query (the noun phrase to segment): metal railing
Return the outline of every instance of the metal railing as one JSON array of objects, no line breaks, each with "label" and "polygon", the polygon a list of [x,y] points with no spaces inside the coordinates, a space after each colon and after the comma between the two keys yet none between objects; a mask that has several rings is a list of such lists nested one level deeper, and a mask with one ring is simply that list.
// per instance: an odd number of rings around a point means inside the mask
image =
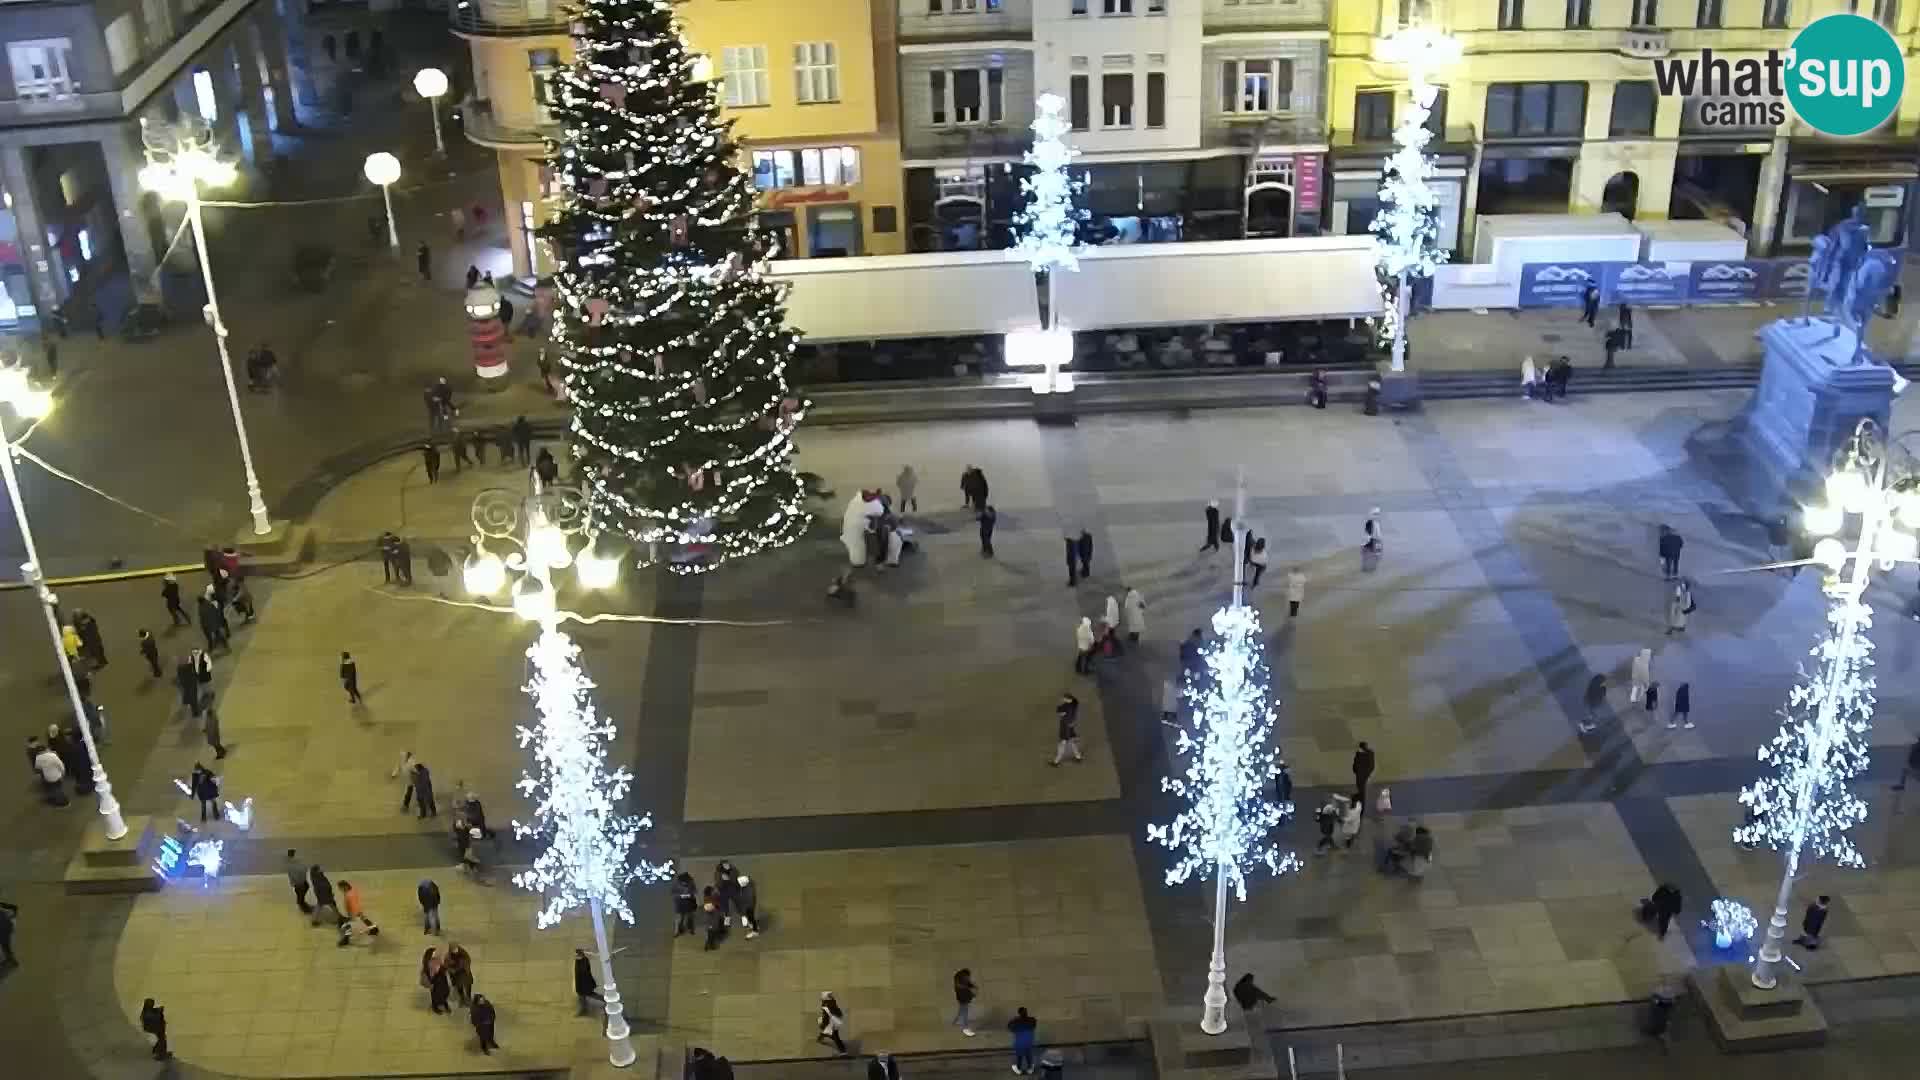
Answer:
[{"label": "metal railing", "polygon": [[452,0],[448,8],[449,22],[456,33],[480,36],[513,36],[543,34],[566,34],[569,23],[562,0]]},{"label": "metal railing", "polygon": [[547,139],[558,137],[560,130],[558,124],[541,124],[529,118],[512,122],[503,121],[496,113],[490,100],[469,97],[463,100],[459,107],[464,129],[470,141],[490,147],[542,147]]}]

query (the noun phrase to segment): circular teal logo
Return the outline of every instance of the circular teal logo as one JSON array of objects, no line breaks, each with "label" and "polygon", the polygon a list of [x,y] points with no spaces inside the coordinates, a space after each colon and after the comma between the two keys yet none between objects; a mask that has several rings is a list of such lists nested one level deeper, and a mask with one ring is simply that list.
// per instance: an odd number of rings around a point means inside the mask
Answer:
[{"label": "circular teal logo", "polygon": [[1898,107],[1904,88],[1904,63],[1900,47],[1888,31],[1873,20],[1854,14],[1834,14],[1818,19],[1798,33],[1787,56],[1787,96],[1797,114],[1812,127],[1827,135],[1852,136],[1867,132],[1887,121]]}]

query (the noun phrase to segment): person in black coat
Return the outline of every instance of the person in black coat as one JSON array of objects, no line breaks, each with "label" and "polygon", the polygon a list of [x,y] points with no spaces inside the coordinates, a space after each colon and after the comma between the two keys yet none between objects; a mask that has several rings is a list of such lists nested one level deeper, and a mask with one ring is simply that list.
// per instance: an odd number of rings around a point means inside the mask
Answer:
[{"label": "person in black coat", "polygon": [[1244,1011],[1249,1011],[1262,1003],[1276,1003],[1277,999],[1258,987],[1251,972],[1244,974],[1235,984],[1232,991],[1235,1000]]},{"label": "person in black coat", "polygon": [[418,273],[423,281],[432,281],[432,267],[430,247],[427,243],[423,242],[418,245],[416,253],[416,261]]},{"label": "person in black coat", "polygon": [[422,763],[414,763],[412,773],[412,787],[415,797],[419,818],[423,819],[430,816],[437,816],[437,806],[435,801],[431,775],[427,766]]},{"label": "person in black coat", "polygon": [[1078,551],[1075,537],[1069,535],[1063,537],[1065,560],[1069,578],[1068,583],[1070,588],[1078,585]]},{"label": "person in black coat", "polygon": [[682,871],[673,879],[672,888],[676,921],[675,936],[695,933],[695,918],[699,908],[696,884],[689,873]]},{"label": "person in black coat", "polygon": [[191,625],[191,620],[183,609],[179,583],[175,574],[169,573],[164,576],[161,594],[173,626]]},{"label": "person in black coat", "polygon": [[1079,573],[1082,578],[1090,578],[1091,574],[1090,567],[1094,549],[1094,541],[1089,531],[1082,529],[1075,543],[1075,547],[1079,562]]},{"label": "person in black coat", "polygon": [[1590,282],[1585,288],[1583,295],[1581,320],[1591,327],[1595,325],[1600,304],[1600,293],[1598,288]]},{"label": "person in black coat", "polygon": [[194,717],[199,717],[200,711],[199,682],[190,658],[182,656],[175,666],[174,680],[178,689],[182,706],[188,708]]},{"label": "person in black coat", "polygon": [[1217,551],[1220,545],[1221,523],[1221,514],[1217,500],[1208,501],[1205,512],[1207,535],[1200,550],[1205,551],[1210,550]]},{"label": "person in black coat", "polygon": [[494,1006],[484,995],[475,994],[470,1009],[470,1020],[477,1034],[481,1053],[490,1055],[493,1049],[499,1049],[499,1045],[495,1039],[496,1012]]},{"label": "person in black coat", "polygon": [[1623,328],[1617,327],[1607,332],[1603,339],[1603,345],[1605,353],[1604,369],[1613,369],[1616,365],[1616,354],[1627,346],[1628,332]]},{"label": "person in black coat", "polygon": [[1375,769],[1375,754],[1365,741],[1360,741],[1352,761],[1352,771],[1355,781],[1355,801],[1364,808],[1367,783]]},{"label": "person in black coat", "polygon": [[215,775],[201,764],[196,762],[190,778],[189,786],[200,807],[200,822],[207,822],[210,808],[216,821],[221,818],[218,808],[219,788]]},{"label": "person in black coat", "polygon": [[1280,760],[1276,764],[1274,784],[1275,801],[1282,804],[1290,804],[1294,785],[1288,766],[1284,760]]},{"label": "person in black coat", "polygon": [[358,686],[357,664],[348,652],[342,651],[338,672],[341,682],[348,695],[349,704],[361,704],[363,699]]},{"label": "person in black coat", "polygon": [[430,440],[422,444],[421,451],[426,475],[429,484],[437,483],[442,461],[442,456],[436,444]]},{"label": "person in black coat", "polygon": [[982,557],[993,558],[994,554],[992,539],[997,522],[997,512],[989,505],[982,508],[979,514],[979,533]]},{"label": "person in black coat", "polygon": [[1634,328],[1633,311],[1629,304],[1623,302],[1618,305],[1618,320],[1619,328],[1625,332],[1625,336],[1622,348],[1631,349],[1632,345]]},{"label": "person in black coat", "polygon": [[150,1054],[156,1060],[166,1060],[172,1056],[167,1043],[167,1024],[163,1007],[158,1006],[154,998],[146,998],[140,1016],[141,1029],[156,1039]]},{"label": "person in black coat", "polygon": [[313,925],[319,925],[323,917],[330,917],[339,921],[339,909],[331,884],[330,879],[319,864],[314,864],[309,867],[309,880],[312,887],[314,909],[311,921]]},{"label": "person in black coat", "polygon": [[599,991],[589,958],[584,950],[576,949],[573,970],[574,989],[578,1004],[577,1015],[584,1016],[589,1012],[589,999],[599,1002],[604,1006],[605,998]]},{"label": "person in black coat", "polygon": [[532,461],[531,445],[533,434],[531,426],[523,414],[514,420],[509,431],[516,461],[524,466]]},{"label": "person in black coat", "polygon": [[543,447],[535,460],[534,469],[543,486],[553,486],[559,478],[559,467],[556,460],[548,449]]},{"label": "person in black coat", "polygon": [[900,1074],[897,1063],[888,1052],[883,1051],[876,1054],[869,1064],[867,1072],[868,1080],[900,1080]]},{"label": "person in black coat", "polygon": [[417,885],[417,899],[423,910],[423,932],[437,934],[443,933],[439,910],[442,900],[441,894],[436,882],[430,879],[422,879]]},{"label": "person in black coat", "polygon": [[158,679],[163,675],[157,643],[149,631],[143,628],[138,631],[139,639],[138,645],[140,653],[149,665],[153,679]]},{"label": "person in black coat", "polygon": [[1657,547],[1665,580],[1672,580],[1678,577],[1679,563],[1684,541],[1680,534],[1669,526],[1663,524],[1659,528]]},{"label": "person in black coat", "polygon": [[1682,907],[1682,894],[1678,888],[1670,884],[1662,883],[1650,896],[1651,913],[1655,922],[1658,936],[1664,938],[1674,917],[1678,915]]}]

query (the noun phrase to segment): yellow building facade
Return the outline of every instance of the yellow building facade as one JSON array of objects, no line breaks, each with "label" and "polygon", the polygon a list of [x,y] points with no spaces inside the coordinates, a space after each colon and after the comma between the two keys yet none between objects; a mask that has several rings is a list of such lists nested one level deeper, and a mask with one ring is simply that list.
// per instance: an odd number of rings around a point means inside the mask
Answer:
[{"label": "yellow building facade", "polygon": [[[710,79],[743,147],[742,165],[756,177],[761,225],[780,234],[782,257],[900,253],[906,249],[901,217],[902,175],[896,112],[892,4],[887,0],[682,0],[674,9],[690,47],[703,58],[699,70]],[[470,45],[474,94],[461,106],[467,138],[496,152],[516,275],[551,273],[550,257],[528,238],[547,218],[554,194],[542,188],[543,140],[559,135],[548,107],[551,77],[573,59],[561,0],[458,0],[450,10],[451,30]]]},{"label": "yellow building facade", "polygon": [[[1443,90],[1435,123],[1445,239],[1468,251],[1476,214],[1621,212],[1634,219],[1701,218],[1720,221],[1746,234],[1752,255],[1805,250],[1812,237],[1857,204],[1866,205],[1876,244],[1904,244],[1917,171],[1915,131],[1920,124],[1914,50],[1920,6],[1892,0],[1522,0],[1338,0],[1330,20],[1328,121],[1336,150],[1330,231],[1343,232],[1342,210],[1357,224],[1372,215],[1365,186],[1390,147],[1390,129],[1408,102],[1405,70],[1377,60],[1379,41],[1407,22],[1421,20],[1444,29],[1464,47],[1461,61],[1435,78]],[[1711,99],[1660,94],[1653,69],[1657,60],[1698,58],[1706,48],[1732,63],[1788,48],[1796,32],[1821,16],[1850,11],[1875,19],[1892,32],[1906,52],[1908,91],[1893,121],[1879,131],[1850,140],[1821,137],[1784,110],[1785,122],[1774,126],[1753,114],[1727,125]]]}]

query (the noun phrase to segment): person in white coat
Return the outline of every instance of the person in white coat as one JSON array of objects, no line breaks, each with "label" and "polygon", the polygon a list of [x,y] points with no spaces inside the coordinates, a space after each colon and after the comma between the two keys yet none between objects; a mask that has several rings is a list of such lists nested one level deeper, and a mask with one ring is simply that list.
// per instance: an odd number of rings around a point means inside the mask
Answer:
[{"label": "person in white coat", "polygon": [[1301,567],[1295,567],[1289,571],[1286,581],[1286,597],[1289,609],[1289,617],[1296,617],[1304,600],[1307,582],[1307,577]]},{"label": "person in white coat", "polygon": [[1521,385],[1523,397],[1530,399],[1534,397],[1538,378],[1536,364],[1533,356],[1529,355],[1524,358],[1521,368]]},{"label": "person in white coat", "polygon": [[1683,633],[1687,628],[1688,618],[1694,608],[1690,585],[1683,579],[1676,583],[1668,600],[1666,616],[1667,620],[1667,634]]},{"label": "person in white coat", "polygon": [[1096,639],[1090,618],[1084,616],[1079,622],[1075,630],[1075,640],[1076,652],[1075,671],[1079,674],[1092,674]]},{"label": "person in white coat", "polygon": [[1126,592],[1122,604],[1125,630],[1130,644],[1137,644],[1146,630],[1146,606],[1143,595],[1137,588],[1129,587]]},{"label": "person in white coat", "polygon": [[1101,631],[1103,635],[1109,633],[1118,634],[1121,628],[1120,615],[1121,611],[1120,604],[1116,597],[1109,595],[1105,601],[1103,620],[1105,624]]},{"label": "person in white coat", "polygon": [[841,538],[851,566],[858,567],[866,565],[867,557],[866,527],[867,523],[867,504],[861,493],[857,492],[850,499],[844,512]]},{"label": "person in white coat", "polygon": [[910,511],[917,511],[917,474],[911,464],[903,465],[896,477],[896,486],[898,493],[897,511],[903,515]]},{"label": "person in white coat", "polygon": [[1650,648],[1643,648],[1636,655],[1632,663],[1631,671],[1630,702],[1639,702],[1652,682],[1652,671],[1653,653]]}]

